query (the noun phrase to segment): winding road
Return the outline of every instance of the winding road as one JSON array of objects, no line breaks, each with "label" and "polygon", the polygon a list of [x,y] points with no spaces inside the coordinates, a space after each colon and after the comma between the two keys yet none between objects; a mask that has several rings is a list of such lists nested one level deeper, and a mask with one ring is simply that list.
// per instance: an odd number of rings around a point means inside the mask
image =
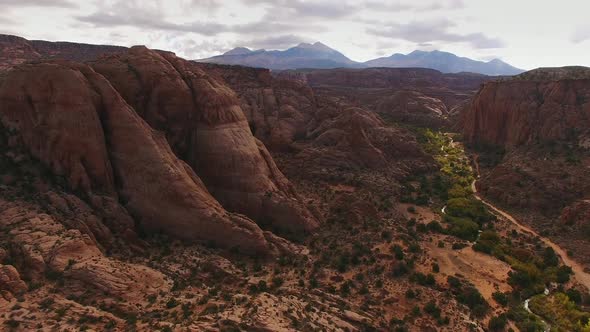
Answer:
[{"label": "winding road", "polygon": [[[586,273],[583,266],[570,258],[565,250],[547,238],[545,238],[529,227],[521,223],[510,214],[487,201],[478,193],[476,183],[478,178],[480,178],[480,170],[478,160],[478,156],[474,154],[473,161],[475,166],[477,178],[472,181],[471,187],[475,198],[480,201],[497,214],[508,220],[521,230],[521,231],[529,233],[537,237],[548,246],[552,248],[565,264],[571,267],[576,280],[590,291],[590,274]],[[542,323],[545,325],[544,332],[551,332],[551,325],[530,310],[529,306],[530,298],[525,300],[524,307],[526,311],[540,318]],[[544,292],[545,296],[549,294],[549,290],[546,288]]]},{"label": "winding road", "polygon": [[[564,249],[559,246],[547,238],[542,236],[529,227],[519,222],[516,218],[487,201],[478,193],[476,184],[477,180],[476,178],[472,183],[471,187],[475,198],[479,200],[496,213],[507,219],[522,231],[527,232],[537,237],[548,246],[552,248],[559,257],[560,257],[564,264],[570,266],[572,269],[574,277],[576,280],[590,291],[590,274],[586,273],[583,266],[569,257]],[[477,155],[475,155],[473,159],[476,169],[477,178],[479,178],[479,167]]]}]

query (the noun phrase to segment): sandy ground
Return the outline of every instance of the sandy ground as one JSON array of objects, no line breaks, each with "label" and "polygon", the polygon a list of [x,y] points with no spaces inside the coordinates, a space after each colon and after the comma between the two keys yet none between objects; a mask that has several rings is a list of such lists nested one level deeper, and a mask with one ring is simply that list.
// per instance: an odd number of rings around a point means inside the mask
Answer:
[{"label": "sandy ground", "polygon": [[[415,218],[418,222],[426,224],[434,220],[441,222],[441,216],[437,213],[433,212],[430,207],[423,207],[412,204],[406,203],[399,203],[396,208],[397,208],[398,212],[408,219]],[[408,209],[410,207],[415,207],[415,213],[409,212]]]},{"label": "sandy ground", "polygon": [[438,247],[438,242],[446,237],[442,235],[438,235],[433,237],[432,241],[422,243],[423,248],[433,260],[437,262],[441,271],[436,278],[445,283],[448,276],[460,275],[473,284],[480,292],[485,299],[495,308],[497,304],[492,298],[492,294],[497,291],[506,292],[513,290],[507,283],[508,273],[511,269],[508,264],[488,255],[474,251],[471,247],[467,247],[460,250],[453,250],[448,242],[443,249]]}]

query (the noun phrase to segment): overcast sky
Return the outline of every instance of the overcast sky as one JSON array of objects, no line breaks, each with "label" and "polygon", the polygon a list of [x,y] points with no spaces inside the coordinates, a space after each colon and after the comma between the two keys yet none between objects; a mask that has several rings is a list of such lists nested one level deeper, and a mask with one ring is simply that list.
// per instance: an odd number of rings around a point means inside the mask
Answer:
[{"label": "overcast sky", "polygon": [[192,59],[207,57],[221,53],[237,46],[253,48],[282,49],[304,42],[320,41],[340,51],[353,60],[362,61],[395,53],[407,53],[416,49],[427,50],[438,49],[481,60],[488,60],[497,57],[521,68],[530,69],[541,66],[590,65],[590,0],[367,0],[352,1],[342,0],[137,0],[0,0],[0,33],[16,34],[29,39],[60,40],[129,46],[140,44],[176,52],[180,56]]}]

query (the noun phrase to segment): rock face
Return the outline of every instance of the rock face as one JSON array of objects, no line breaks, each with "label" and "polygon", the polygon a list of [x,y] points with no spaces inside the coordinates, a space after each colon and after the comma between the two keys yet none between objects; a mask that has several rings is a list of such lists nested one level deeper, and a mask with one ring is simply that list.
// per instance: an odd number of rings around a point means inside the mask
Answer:
[{"label": "rock face", "polygon": [[590,200],[580,200],[563,209],[560,218],[560,222],[566,225],[580,227],[585,227],[586,231],[590,230]]},{"label": "rock face", "polygon": [[[563,247],[574,252],[584,252],[588,250],[588,212],[587,200],[590,195],[590,155],[588,149],[590,121],[590,69],[576,67],[572,68],[540,68],[512,78],[485,83],[462,114],[463,131],[464,137],[479,154],[481,178],[478,182],[479,191],[487,198],[512,210],[522,220],[529,223],[541,234],[547,234]],[[581,257],[582,262],[587,263],[587,258]]]},{"label": "rock face", "polygon": [[228,210],[245,214],[264,226],[291,232],[310,232],[318,226],[317,222],[300,202],[294,188],[279,170],[263,144],[252,135],[247,120],[233,91],[219,81],[208,75],[195,64],[176,57],[172,53],[151,51],[143,47],[132,47],[128,53],[106,57],[92,63],[92,67],[107,78],[141,117],[156,130],[164,131],[175,153],[190,166],[203,181],[209,191]]},{"label": "rock face", "polygon": [[[295,154],[283,166],[289,169],[289,175],[312,178],[318,176],[323,177],[328,173],[334,176],[341,171],[345,173],[353,171],[385,169],[392,162],[399,164],[405,159],[414,159],[416,167],[428,166],[418,161],[424,157],[414,139],[407,134],[393,127],[387,127],[378,115],[363,107],[355,107],[353,102],[335,94],[342,92],[308,85],[307,71],[289,71],[273,76],[269,70],[232,66],[205,64],[198,64],[202,69],[227,83],[239,96],[241,105],[247,116],[249,124],[256,136],[275,152]],[[345,86],[345,91],[360,90]],[[352,84],[362,84],[353,80]],[[347,70],[334,70],[338,72]]]},{"label": "rock face", "polygon": [[306,136],[306,127],[313,117],[317,109],[317,102],[314,92],[305,82],[294,80],[277,78],[272,76],[269,70],[244,67],[200,64],[201,68],[225,81],[237,94],[240,99],[241,106],[247,118],[253,134],[259,139],[272,151],[288,151],[293,142]]},{"label": "rock face", "polygon": [[565,206],[587,195],[588,187],[585,149],[589,138],[590,118],[590,77],[588,71],[574,68],[539,69],[508,79],[485,83],[465,111],[462,119],[464,137],[471,144],[488,149],[492,147],[508,150],[501,160],[481,182],[482,191],[511,206],[542,208],[545,213],[555,215]]},{"label": "rock face", "polygon": [[439,128],[449,124],[446,118],[448,114],[447,106],[440,100],[436,98],[429,97],[419,92],[413,91],[399,91],[389,97],[384,98],[377,106],[377,112],[386,114],[392,118],[395,122],[409,123],[424,127]]},{"label": "rock face", "polygon": [[0,118],[5,127],[12,133],[8,142],[13,146],[21,146],[57,174],[66,177],[71,188],[79,190],[90,196],[97,193],[119,199],[142,226],[149,230],[161,230],[183,239],[212,242],[224,247],[236,247],[248,252],[268,252],[268,245],[260,228],[247,218],[227,212],[209,193],[203,183],[190,167],[175,156],[163,135],[149,127],[119,95],[104,77],[96,73],[88,66],[67,62],[54,62],[20,66],[10,71],[0,87]]},{"label": "rock face", "polygon": [[[52,217],[39,212],[38,207],[31,204],[21,204],[0,199],[0,229],[3,229],[1,240],[10,244],[12,256],[16,264],[30,281],[40,280],[45,275],[49,275],[53,278],[66,278],[71,281],[66,285],[72,293],[83,292],[90,290],[124,298],[129,302],[135,304],[146,304],[145,296],[170,289],[171,284],[161,273],[146,267],[122,262],[105,256],[88,236],[73,229],[67,229]],[[14,293],[26,290],[26,285],[21,281],[15,268],[11,266],[0,266],[0,280],[9,280],[8,284],[0,286]]]},{"label": "rock face", "polygon": [[[435,114],[441,112],[446,115],[448,111],[469,100],[482,84],[491,78],[483,75],[465,73],[457,74],[444,74],[435,70],[420,68],[369,68],[365,69],[302,70],[296,71],[286,71],[276,74],[277,77],[292,80],[297,80],[305,83],[311,87],[316,95],[325,96],[344,102],[352,106],[360,107],[373,111],[395,114],[403,114],[403,116],[397,116],[394,120],[417,126],[431,126],[449,125],[449,123]],[[424,115],[431,112],[431,116]]]},{"label": "rock face", "polygon": [[0,35],[0,60],[0,71],[4,70],[24,62],[40,58],[41,56],[27,40],[21,37],[6,35]]},{"label": "rock face", "polygon": [[468,142],[508,147],[538,143],[544,143],[576,140],[580,142],[587,140],[590,126],[590,79],[570,79],[550,80],[518,79],[486,83],[478,93],[465,116],[463,133]]},{"label": "rock face", "polygon": [[[21,280],[20,275],[14,266],[10,265],[4,265],[0,264],[0,296],[5,296],[5,297],[17,295],[27,290],[28,288],[25,282]],[[1,294],[7,292],[10,294]]]},{"label": "rock face", "polygon": [[94,45],[65,42],[52,42],[36,40],[29,40],[16,36],[0,34],[0,71],[7,69],[19,64],[34,60],[54,58],[77,61],[86,61],[95,59],[104,54],[109,54],[123,52],[127,49],[124,47],[104,45]]}]

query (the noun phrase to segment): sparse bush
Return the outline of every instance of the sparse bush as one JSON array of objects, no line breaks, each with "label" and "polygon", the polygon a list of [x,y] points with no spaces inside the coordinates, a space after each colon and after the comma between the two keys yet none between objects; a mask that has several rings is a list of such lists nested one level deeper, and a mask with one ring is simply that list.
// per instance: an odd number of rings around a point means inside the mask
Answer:
[{"label": "sparse bush", "polygon": [[433,263],[432,266],[432,272],[437,273],[441,272],[440,271],[440,268],[438,264],[437,263]]},{"label": "sparse bush", "polygon": [[503,306],[509,305],[508,304],[508,298],[505,293],[499,292],[494,292],[492,295],[493,299],[499,304]]},{"label": "sparse bush", "polygon": [[283,278],[278,276],[274,276],[272,280],[272,284],[273,288],[278,288],[282,286],[284,282]]},{"label": "sparse bush", "polygon": [[424,307],[424,311],[430,315],[435,318],[440,318],[441,311],[434,301],[429,301]]},{"label": "sparse bush", "polygon": [[179,303],[178,302],[175,298],[171,298],[166,304],[166,308],[171,309],[177,306],[178,306]]},{"label": "sparse bush", "polygon": [[505,314],[501,314],[501,315],[494,317],[491,318],[489,322],[488,327],[491,331],[500,331],[504,330],[504,329],[507,324],[507,318]]}]

